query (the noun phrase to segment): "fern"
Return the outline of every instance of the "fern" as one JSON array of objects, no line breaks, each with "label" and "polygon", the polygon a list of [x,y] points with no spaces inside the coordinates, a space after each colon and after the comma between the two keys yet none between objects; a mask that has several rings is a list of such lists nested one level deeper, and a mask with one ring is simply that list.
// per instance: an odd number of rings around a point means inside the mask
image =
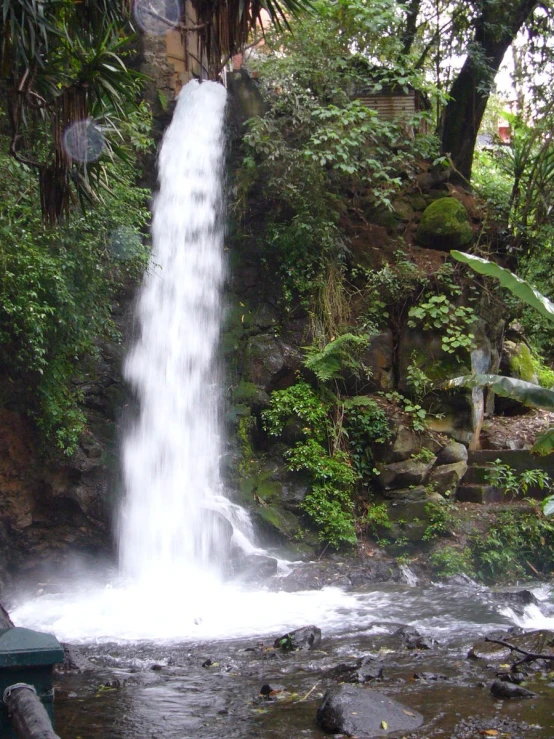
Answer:
[{"label": "fern", "polygon": [[354,370],[358,369],[360,365],[358,357],[360,351],[367,346],[367,336],[357,336],[351,333],[345,333],[329,342],[322,350],[314,346],[304,347],[306,351],[305,367],[313,372],[321,383],[329,380],[342,378],[342,372],[347,369]]}]

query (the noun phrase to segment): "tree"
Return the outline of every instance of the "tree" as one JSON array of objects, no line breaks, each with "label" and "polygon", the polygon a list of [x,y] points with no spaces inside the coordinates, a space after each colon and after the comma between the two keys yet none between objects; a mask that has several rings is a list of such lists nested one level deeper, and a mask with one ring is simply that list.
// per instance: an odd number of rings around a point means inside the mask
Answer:
[{"label": "tree", "polygon": [[521,0],[511,3],[499,2],[499,0],[482,0],[475,5],[479,8],[473,23],[473,36],[468,46],[466,58],[449,91],[449,100],[445,108],[441,139],[442,151],[450,154],[459,180],[470,182],[474,150],[479,129],[490,95],[494,88],[494,79],[499,69],[506,52],[513,42],[526,21],[537,6],[537,0]]}]

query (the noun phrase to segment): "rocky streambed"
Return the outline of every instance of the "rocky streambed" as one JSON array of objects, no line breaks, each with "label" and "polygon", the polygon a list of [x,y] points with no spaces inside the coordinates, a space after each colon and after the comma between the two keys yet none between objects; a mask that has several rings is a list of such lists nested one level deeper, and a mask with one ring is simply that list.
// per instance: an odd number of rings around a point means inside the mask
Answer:
[{"label": "rocky streambed", "polygon": [[[387,736],[397,738],[448,737],[466,739],[489,736],[536,739],[554,738],[554,661],[536,660],[511,668],[526,652],[554,655],[554,607],[549,586],[526,589],[490,590],[460,577],[441,584],[408,585],[404,582],[352,583],[353,572],[340,574],[351,581],[343,602],[335,589],[320,581],[320,597],[333,592],[332,618],[321,600],[321,625],[296,623],[301,630],[274,630],[275,619],[268,617],[272,630],[238,638],[130,640],[96,636],[95,643],[68,644],[66,662],[56,675],[56,727],[61,739],[119,739],[163,737],[167,739],[320,738],[333,733],[360,737]],[[304,615],[300,604],[315,596],[315,584],[311,590],[283,594]],[[269,580],[265,586],[292,588],[291,575]],[[305,589],[310,566],[304,566],[294,577]],[[219,615],[222,620],[231,609],[222,596]],[[507,641],[521,651],[517,653],[497,641]],[[294,619],[294,608],[288,608],[288,624]]]}]

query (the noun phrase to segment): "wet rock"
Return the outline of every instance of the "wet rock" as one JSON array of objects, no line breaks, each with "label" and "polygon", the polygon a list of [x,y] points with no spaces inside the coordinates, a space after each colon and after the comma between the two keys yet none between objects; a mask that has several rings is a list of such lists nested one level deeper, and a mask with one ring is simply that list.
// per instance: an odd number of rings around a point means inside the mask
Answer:
[{"label": "wet rock", "polygon": [[350,664],[342,663],[333,668],[326,673],[326,677],[342,682],[351,683],[364,683],[384,679],[384,672],[383,663],[370,655],[362,658],[357,659],[354,664]]},{"label": "wet rock", "polygon": [[321,630],[316,626],[310,625],[287,633],[275,640],[274,647],[286,651],[307,650],[316,649],[320,646],[321,640]]},{"label": "wet rock", "polygon": [[397,435],[392,446],[390,454],[390,461],[394,463],[407,460],[414,454],[418,452],[420,447],[420,442],[415,432],[408,428],[401,425],[398,429]]},{"label": "wet rock", "polygon": [[521,697],[526,698],[536,697],[537,694],[513,683],[503,681],[499,680],[495,680],[492,684],[490,690],[491,694],[496,698],[504,699]]},{"label": "wet rock", "polygon": [[246,350],[247,364],[248,371],[247,380],[261,387],[268,392],[271,388],[276,378],[283,369],[285,365],[285,361],[280,344],[273,335],[264,334],[260,334],[249,339]]},{"label": "wet rock", "polygon": [[430,681],[446,681],[449,679],[446,675],[429,672],[417,672],[419,673],[414,673],[413,677],[415,680]]},{"label": "wet rock", "polygon": [[[488,639],[502,640],[527,652],[554,656],[554,632],[547,630],[539,630],[523,633],[517,633],[517,629],[501,632],[497,630],[486,635]],[[489,641],[486,638],[475,643],[469,651],[468,656],[470,658],[504,662],[511,656],[512,652],[508,647]]]},{"label": "wet rock", "polygon": [[263,555],[242,555],[236,562],[235,571],[240,571],[241,576],[245,579],[261,580],[271,577],[276,574],[278,567],[278,563],[275,558]]},{"label": "wet rock", "polygon": [[368,367],[371,373],[370,384],[380,390],[387,390],[391,388],[392,384],[392,371],[393,365],[394,343],[393,335],[391,329],[371,337],[366,351],[360,358],[364,366]]},{"label": "wet rock", "polygon": [[442,582],[447,585],[452,586],[459,588],[464,588],[478,590],[484,590],[483,586],[480,585],[471,579],[468,575],[462,574],[458,574],[456,575],[450,576],[443,578]]},{"label": "wet rock", "polygon": [[496,601],[500,602],[509,606],[517,612],[521,614],[525,608],[530,605],[540,605],[540,601],[536,597],[531,591],[525,589],[523,590],[515,591],[491,592],[491,597]]},{"label": "wet rock", "polygon": [[384,676],[383,665],[380,661],[371,657],[363,657],[356,673],[357,682],[361,683],[376,680],[382,680]]},{"label": "wet rock", "polygon": [[505,682],[510,682],[519,685],[527,679],[527,675],[522,672],[500,672],[496,674],[498,679]]},{"label": "wet rock", "polygon": [[79,652],[78,648],[67,644],[62,644],[64,651],[64,661],[54,667],[55,673],[81,672],[97,670],[98,668],[95,664]]},{"label": "wet rock", "polygon": [[0,603],[0,629],[6,629],[14,627],[14,625],[8,613]]},{"label": "wet rock", "polygon": [[317,711],[316,720],[319,726],[329,734],[344,734],[360,737],[371,737],[384,736],[390,733],[414,730],[423,723],[423,717],[400,703],[375,691],[349,685],[340,685],[326,692],[322,702]]},{"label": "wet rock", "polygon": [[411,649],[432,649],[436,644],[435,640],[422,636],[415,628],[408,626],[402,626],[391,635],[401,639],[406,648]]},{"label": "wet rock", "polygon": [[455,441],[451,441],[447,446],[443,447],[437,456],[437,465],[447,465],[459,462],[467,462],[468,458],[468,451],[465,445]]}]

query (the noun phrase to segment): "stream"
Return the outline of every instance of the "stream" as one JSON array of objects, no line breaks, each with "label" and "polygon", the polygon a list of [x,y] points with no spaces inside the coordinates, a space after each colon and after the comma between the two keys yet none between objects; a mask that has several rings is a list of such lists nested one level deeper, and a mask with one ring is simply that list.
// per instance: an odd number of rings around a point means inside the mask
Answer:
[{"label": "stream", "polygon": [[[551,588],[543,584],[532,588],[539,605],[509,606],[492,590],[469,583],[447,585],[384,583],[349,592],[334,588],[289,593],[277,590],[284,578],[270,578],[263,589],[228,583],[191,607],[191,592],[149,593],[126,590],[115,570],[110,585],[101,586],[108,573],[99,574],[96,587],[90,575],[81,574],[77,582],[88,581],[88,601],[71,578],[42,583],[35,596],[12,608],[12,617],[18,625],[54,632],[62,642],[69,643],[72,663],[56,674],[55,725],[61,739],[129,739],[133,737],[176,739],[230,739],[327,736],[315,725],[315,713],[327,688],[343,681],[340,665],[352,666],[359,657],[373,656],[383,664],[383,679],[366,684],[422,714],[426,723],[409,737],[482,737],[486,729],[511,737],[554,737],[553,690],[548,680],[532,675],[525,686],[539,694],[537,698],[497,701],[488,689],[499,668],[499,662],[466,658],[471,645],[490,632],[522,625],[525,629],[554,628],[554,598]],[[312,622],[322,629],[322,644],[315,650],[287,652],[273,648],[276,637]],[[408,648],[397,631],[401,624],[417,628],[428,648]],[[274,696],[259,695],[264,684],[274,689]],[[120,622],[114,620],[114,607],[124,612]],[[151,636],[143,637],[147,623]]]}]

